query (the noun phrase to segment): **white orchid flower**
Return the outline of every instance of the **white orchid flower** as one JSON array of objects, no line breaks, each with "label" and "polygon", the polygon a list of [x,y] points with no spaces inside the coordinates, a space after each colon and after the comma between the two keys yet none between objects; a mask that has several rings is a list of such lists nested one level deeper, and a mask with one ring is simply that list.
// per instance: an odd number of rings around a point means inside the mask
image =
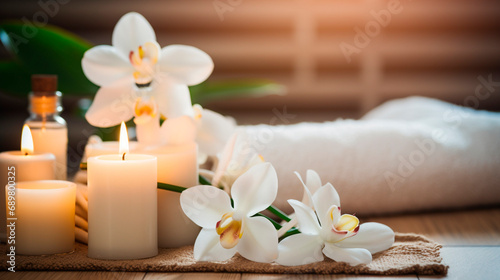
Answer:
[{"label": "white orchid flower", "polygon": [[[299,179],[303,186],[304,190],[303,194],[302,203],[314,209],[312,201],[312,196],[323,186],[319,175],[316,171],[312,170],[307,170],[306,175],[306,179],[305,183],[301,176],[298,172],[294,172]],[[293,215],[292,219],[286,223],[279,229],[278,234],[280,237],[286,233],[287,231],[296,226],[298,221],[296,216]],[[337,192],[335,191],[332,203],[340,207],[340,199]],[[324,185],[330,185],[332,184],[328,183]]]},{"label": "white orchid flower", "polygon": [[202,164],[206,161],[208,157],[214,157],[221,152],[236,128],[236,123],[234,119],[230,117],[225,117],[218,113],[204,108],[198,104],[194,104],[193,107],[197,133],[196,134],[196,140],[199,148],[198,153],[199,159],[199,163]]},{"label": "white orchid flower", "polygon": [[194,258],[199,261],[223,261],[232,257],[237,252],[245,258],[257,262],[272,262],[278,255],[278,239],[276,231],[271,222],[263,217],[251,217],[270,206],[277,196],[278,184],[276,171],[270,163],[263,163],[253,167],[237,179],[234,183],[231,193],[234,203],[234,207],[231,206],[231,199],[227,193],[215,187],[203,185],[190,188],[182,192],[180,199],[182,209],[187,216],[202,229],[196,240],[194,247]]},{"label": "white orchid flower", "polygon": [[324,258],[323,254],[332,259],[339,262],[346,262],[352,265],[367,264],[371,262],[373,254],[390,248],[394,242],[394,232],[387,226],[377,223],[365,223],[360,226],[358,218],[352,215],[341,215],[340,207],[334,204],[338,196],[333,186],[327,184],[319,189],[312,197],[312,203],[316,211],[316,214],[312,208],[303,203],[296,200],[288,200],[293,208],[297,217],[301,233],[286,238],[279,243],[279,256],[276,262],[280,264],[290,266],[307,264],[322,261]]},{"label": "white orchid flower", "polygon": [[233,134],[226,144],[218,162],[213,176],[212,183],[213,186],[221,186],[229,193],[234,182],[240,176],[252,167],[258,164],[265,162],[262,156],[253,149],[248,135],[244,130],[239,130]]},{"label": "white orchid flower", "polygon": [[[82,60],[82,68],[88,79],[100,87],[86,116],[90,124],[100,127],[109,127],[131,119],[133,116],[142,117],[147,115],[156,120],[160,113],[167,118],[173,118],[185,115],[193,117],[189,90],[187,86],[201,83],[210,75],[213,69],[213,61],[206,53],[192,46],[178,45],[171,45],[161,49],[156,40],[155,33],[148,21],[140,14],[132,12],[123,16],[115,26],[112,37],[112,46],[102,45],[94,47],[87,51]],[[140,98],[140,103],[141,110],[137,111],[137,103]],[[140,90],[147,86],[150,90]],[[142,88],[137,90],[136,85]]]}]

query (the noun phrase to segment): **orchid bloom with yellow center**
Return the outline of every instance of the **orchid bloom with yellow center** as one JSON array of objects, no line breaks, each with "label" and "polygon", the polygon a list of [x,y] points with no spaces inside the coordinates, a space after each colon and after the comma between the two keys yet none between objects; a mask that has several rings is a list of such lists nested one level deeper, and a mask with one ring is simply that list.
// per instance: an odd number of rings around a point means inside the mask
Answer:
[{"label": "orchid bloom with yellow center", "polygon": [[[213,69],[213,62],[209,55],[195,47],[183,45],[172,45],[162,48],[157,44],[155,32],[147,20],[140,14],[133,12],[124,15],[115,26],[112,37],[112,46],[104,45],[93,47],[85,53],[82,62],[83,71],[89,80],[100,87],[91,106],[86,114],[86,118],[91,125],[99,127],[110,127],[129,120],[133,117],[142,115],[149,111],[137,111],[136,106],[138,98],[152,99],[156,104],[158,112],[166,118],[175,118],[186,115],[193,118],[193,111],[188,86],[203,82],[211,73]],[[146,88],[150,90],[141,90]]]},{"label": "orchid bloom with yellow center", "polygon": [[394,232],[388,227],[382,224],[370,222],[359,225],[359,221],[354,215],[341,215],[340,204],[336,190],[330,183],[319,188],[310,198],[313,208],[297,200],[288,200],[295,212],[301,233],[290,236],[281,241],[279,245],[279,256],[276,262],[280,264],[289,266],[300,265],[323,261],[324,255],[338,262],[346,262],[352,265],[367,264],[371,262],[373,254],[390,248],[394,242]]},{"label": "orchid bloom with yellow center", "polygon": [[191,220],[202,228],[196,240],[194,247],[194,258],[199,261],[224,261],[238,253],[245,258],[257,262],[272,262],[278,255],[278,239],[276,230],[270,221],[263,217],[253,216],[269,207],[276,198],[278,188],[277,175],[275,170],[270,163],[262,163],[251,168],[235,181],[231,190],[231,196],[234,202],[234,208],[231,204],[231,200],[228,194],[217,187],[202,185],[189,188],[181,193],[180,202],[184,212]]},{"label": "orchid bloom with yellow center", "polygon": [[[304,183],[304,181],[299,173],[295,172],[296,175],[302,184],[304,189],[303,195],[302,202],[306,205],[313,208],[312,197],[316,192],[318,190],[323,186],[319,175],[316,171],[312,170],[307,170],[306,175],[306,179]],[[278,236],[282,236],[289,230],[297,225],[297,217],[293,216],[291,220],[282,226],[278,231]],[[331,198],[333,202],[340,207],[340,199],[338,196],[337,192],[334,192],[335,197]],[[332,185],[328,183],[324,185]]]}]

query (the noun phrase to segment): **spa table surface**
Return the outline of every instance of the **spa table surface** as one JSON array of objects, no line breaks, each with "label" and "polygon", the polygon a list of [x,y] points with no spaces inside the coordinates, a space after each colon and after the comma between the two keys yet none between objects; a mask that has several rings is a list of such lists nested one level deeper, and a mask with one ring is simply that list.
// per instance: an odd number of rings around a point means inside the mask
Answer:
[{"label": "spa table surface", "polygon": [[201,279],[205,280],[218,279],[234,280],[239,279],[251,280],[264,279],[427,279],[431,278],[452,279],[500,279],[500,207],[490,208],[437,212],[368,218],[361,218],[361,222],[374,221],[386,224],[397,232],[422,234],[442,244],[442,251],[443,262],[449,266],[448,274],[445,278],[413,275],[387,277],[358,275],[312,275],[308,274],[296,275],[221,273],[162,273],[140,272],[104,272],[92,271],[86,272],[78,271],[56,272],[52,271],[0,272],[0,279],[114,279]]}]

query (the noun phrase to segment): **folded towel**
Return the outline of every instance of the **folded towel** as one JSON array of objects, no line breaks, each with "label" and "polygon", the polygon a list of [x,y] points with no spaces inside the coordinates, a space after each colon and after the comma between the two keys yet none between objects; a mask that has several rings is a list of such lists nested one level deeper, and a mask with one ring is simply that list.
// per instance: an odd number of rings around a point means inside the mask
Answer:
[{"label": "folded towel", "polygon": [[259,125],[246,127],[256,151],[274,165],[278,174],[279,190],[276,206],[291,211],[286,200],[291,198],[302,199],[303,187],[293,172],[297,171],[304,177],[308,168],[318,172],[324,183],[331,182],[340,193],[343,211],[364,215],[496,204],[500,203],[500,135],[500,114],[474,110],[423,97],[414,97],[387,102],[370,112],[360,120],[340,120],[322,123],[304,123],[282,126]]}]

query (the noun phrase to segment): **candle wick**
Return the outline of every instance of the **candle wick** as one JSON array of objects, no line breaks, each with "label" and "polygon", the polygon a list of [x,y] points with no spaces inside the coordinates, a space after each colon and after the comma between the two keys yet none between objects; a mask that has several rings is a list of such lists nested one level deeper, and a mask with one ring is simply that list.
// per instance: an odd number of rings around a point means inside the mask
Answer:
[{"label": "candle wick", "polygon": [[125,160],[125,154],[127,153],[123,153],[122,158],[122,160]]}]

